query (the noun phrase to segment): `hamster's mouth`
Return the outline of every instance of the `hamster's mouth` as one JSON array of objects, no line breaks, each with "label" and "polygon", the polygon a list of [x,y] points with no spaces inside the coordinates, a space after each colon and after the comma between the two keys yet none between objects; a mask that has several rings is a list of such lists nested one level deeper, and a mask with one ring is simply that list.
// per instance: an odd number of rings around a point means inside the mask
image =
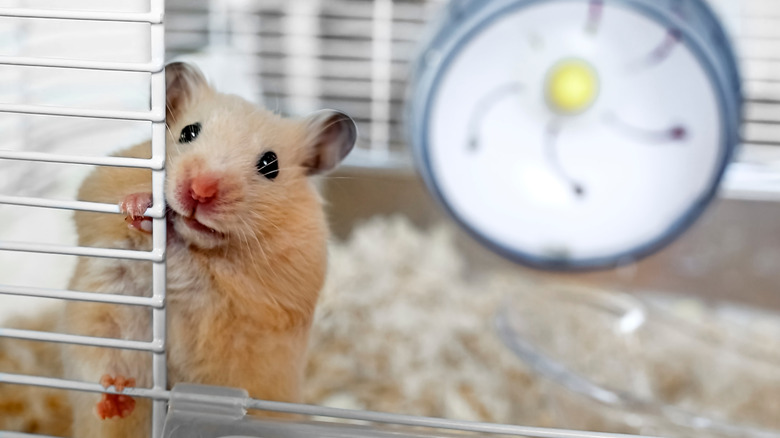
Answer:
[{"label": "hamster's mouth", "polygon": [[217,234],[218,232],[212,228],[209,227],[203,224],[196,219],[192,217],[182,217],[182,219],[187,226],[197,231],[205,233],[213,234]]},{"label": "hamster's mouth", "polygon": [[[199,236],[213,238],[221,240],[225,237],[224,233],[214,229],[200,222],[193,216],[185,216],[178,212],[170,208],[169,207],[167,214],[168,221],[173,225],[172,229],[180,235],[184,233],[191,234],[190,231],[194,231]],[[184,225],[184,227],[180,227],[176,225]]]}]

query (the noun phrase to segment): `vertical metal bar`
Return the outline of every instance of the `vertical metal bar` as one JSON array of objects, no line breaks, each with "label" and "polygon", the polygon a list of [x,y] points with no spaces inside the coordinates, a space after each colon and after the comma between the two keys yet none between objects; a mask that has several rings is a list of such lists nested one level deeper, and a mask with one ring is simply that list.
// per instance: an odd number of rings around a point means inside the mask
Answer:
[{"label": "vertical metal bar", "polygon": [[208,46],[213,47],[218,46],[223,47],[227,47],[230,38],[229,31],[229,5],[227,1],[223,0],[213,0],[208,3],[208,27],[207,31],[208,39]]},{"label": "vertical metal bar", "polygon": [[[153,390],[167,390],[166,335],[166,308],[164,303],[163,307],[152,309],[153,335],[153,343],[159,343],[162,347],[161,352],[153,354]],[[161,262],[153,263],[153,298],[165,302],[166,292],[166,261],[164,257]],[[167,224],[165,218],[155,218],[153,222],[153,251],[165,253]],[[156,399],[153,403],[153,430],[151,435],[155,438],[160,438],[166,411],[166,401]],[[165,169],[153,173],[152,179],[154,204],[161,205],[165,202],[164,197]],[[160,153],[165,154],[165,126],[161,123],[154,123],[153,128],[153,155]],[[158,74],[164,80],[164,73]],[[164,83],[162,89],[164,94]]]},{"label": "vertical metal bar", "polygon": [[[152,323],[153,341],[161,346],[160,352],[153,353],[152,363],[153,389],[163,391],[167,390],[166,331],[166,306],[152,309]],[[152,171],[152,191],[154,208],[165,211],[164,187],[165,183],[166,130],[164,121],[152,123],[152,158],[163,163],[162,169]],[[167,232],[166,218],[153,218],[153,251],[161,253],[164,257],[153,265],[153,297],[164,303],[166,294],[166,275],[167,269],[165,257],[166,249]],[[160,23],[151,25],[151,63],[164,62],[165,53],[164,28],[164,0],[151,0],[150,7],[152,13],[163,17]],[[165,115],[166,104],[165,84],[165,71],[151,74],[151,112],[161,111]],[[166,414],[166,400],[153,400],[151,434],[152,438],[160,438]]]},{"label": "vertical metal bar", "polygon": [[372,53],[372,74],[370,144],[373,159],[387,160],[389,154],[390,138],[391,98],[392,41],[393,19],[393,0],[375,0],[373,14]]},{"label": "vertical metal bar", "polygon": [[321,84],[320,79],[321,65],[320,56],[322,52],[321,46],[322,42],[319,37],[320,29],[320,17],[322,9],[322,0],[312,0],[310,1],[288,1],[284,7],[283,31],[282,42],[285,51],[288,55],[285,59],[285,87],[290,97],[283,103],[287,105],[286,111],[295,114],[305,114],[312,111],[319,106],[319,101],[321,94]]}]

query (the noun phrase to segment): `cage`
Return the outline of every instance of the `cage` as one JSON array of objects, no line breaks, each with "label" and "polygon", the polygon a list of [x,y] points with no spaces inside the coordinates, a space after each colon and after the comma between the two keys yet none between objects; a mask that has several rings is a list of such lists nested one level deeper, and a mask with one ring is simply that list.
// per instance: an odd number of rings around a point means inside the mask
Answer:
[{"label": "cage", "polygon": [[[131,394],[155,400],[152,436],[415,436],[486,435],[611,437],[621,433],[687,437],[780,436],[780,334],[778,284],[777,182],[778,124],[776,27],[780,6],[769,0],[710,0],[737,46],[746,98],[740,152],[730,165],[715,205],[685,234],[655,255],[607,271],[563,274],[535,271],[500,258],[459,230],[435,204],[415,174],[404,123],[412,58],[447,2],[440,0],[203,0],[133,1],[115,5],[89,0],[61,3],[42,0],[7,0],[0,10],[1,125],[6,140],[0,151],[0,323],[30,312],[45,312],[68,300],[95,300],[148,308],[155,316],[155,337],[144,341],[110,341],[46,332],[35,326],[0,329],[2,338],[95,345],[150,351],[156,358],[154,387],[133,390]],[[361,139],[341,171],[321,182],[337,242],[331,247],[332,271],[319,308],[311,345],[306,406],[253,400],[243,390],[182,385],[167,389],[164,356],[164,239],[149,253],[77,248],[70,216],[74,208],[118,214],[117,207],[72,201],[80,181],[93,166],[143,167],[154,170],[155,198],[161,201],[164,172],[159,148],[164,142],[161,80],[164,62],[173,58],[197,61],[221,90],[234,93],[284,114],[299,115],[324,106],[344,110],[357,120]],[[0,395],[34,386],[52,391],[26,408],[0,403],[0,435],[14,437],[59,430],[63,409],[52,396],[67,391],[105,391],[99,384],[60,380],[38,362],[51,359],[44,350],[31,349],[18,355],[1,353]],[[155,294],[147,299],[64,290],[76,256],[131,258],[154,266]],[[146,160],[104,158],[107,152],[151,137],[158,151]],[[308,415],[308,422],[256,421],[244,416],[249,409]],[[156,232],[164,225],[160,204],[155,204]]]}]

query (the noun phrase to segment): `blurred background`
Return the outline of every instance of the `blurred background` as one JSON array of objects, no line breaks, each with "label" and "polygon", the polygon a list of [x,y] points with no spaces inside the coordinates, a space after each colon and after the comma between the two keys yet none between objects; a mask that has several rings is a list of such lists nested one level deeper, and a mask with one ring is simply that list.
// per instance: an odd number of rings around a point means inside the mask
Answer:
[{"label": "blurred background", "polygon": [[[711,0],[733,39],[741,64],[746,98],[741,147],[715,202],[687,233],[657,254],[614,270],[569,274],[534,271],[503,259],[469,238],[435,202],[416,172],[404,128],[404,107],[412,58],[446,0],[166,0],[167,59],[189,59],[199,64],[219,89],[240,95],[285,115],[300,116],[324,106],[345,111],[359,123],[359,144],[340,170],[320,181],[334,234],[331,250],[331,271],[313,330],[306,401],[333,406],[526,425],[688,437],[780,436],[780,122],[780,3],[776,0]],[[148,62],[149,25],[4,18],[0,20],[0,55]],[[1,102],[135,110],[149,108],[147,74],[0,66]],[[147,123],[0,114],[2,149],[102,155],[149,137]],[[72,199],[89,166],[0,161],[0,195]],[[71,212],[0,205],[0,240],[75,244]],[[64,288],[74,261],[69,257],[0,253],[0,284]],[[0,6],[135,11],[149,10],[146,1],[73,0],[66,6],[55,0],[2,0]],[[1,297],[0,319],[60,305],[58,301]]]}]

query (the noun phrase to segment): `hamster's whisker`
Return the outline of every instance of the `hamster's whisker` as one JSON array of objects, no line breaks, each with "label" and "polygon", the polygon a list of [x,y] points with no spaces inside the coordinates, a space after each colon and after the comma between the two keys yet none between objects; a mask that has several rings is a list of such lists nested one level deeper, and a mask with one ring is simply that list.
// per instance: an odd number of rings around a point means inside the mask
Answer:
[{"label": "hamster's whisker", "polygon": [[[239,232],[243,239],[246,244],[247,251],[251,253],[252,248],[247,237],[247,233],[245,229],[240,229]],[[268,258],[264,251],[264,249],[256,235],[252,234],[252,236],[256,242],[258,249],[262,252],[266,262],[268,262]],[[247,222],[245,218],[239,216],[239,219],[243,225],[247,228],[251,228],[251,224]]]},{"label": "hamster's whisker", "polygon": [[279,172],[280,172],[292,169],[300,168],[302,166],[298,165],[292,165],[284,167],[280,166],[279,168]]},{"label": "hamster's whisker", "polygon": [[[172,119],[175,124],[176,122],[176,118],[174,114],[175,114],[172,107],[169,105],[167,101],[166,102],[166,109],[169,114],[170,112],[171,119]],[[167,123],[166,124],[167,126]]]},{"label": "hamster's whisker", "polygon": [[[269,258],[266,252],[265,251],[265,246],[262,244],[265,243],[260,241],[261,237],[264,241],[266,239],[261,236],[259,236],[255,233],[249,233],[255,241],[256,243],[258,248],[264,257],[267,263],[268,261],[269,263]],[[250,225],[243,219],[245,224]]]},{"label": "hamster's whisker", "polygon": [[[250,234],[255,241],[260,252],[265,260],[266,264],[271,265],[269,256],[265,250],[265,247],[261,241],[261,239],[266,240],[263,236],[259,236],[255,233],[250,232]],[[275,281],[281,281],[280,274],[276,271],[271,270],[271,279]],[[268,274],[268,272],[263,273],[259,272],[259,266],[254,267],[258,271],[258,275]],[[278,229],[280,228],[271,222],[267,223],[274,225]]]},{"label": "hamster's whisker", "polygon": [[342,180],[355,180],[364,179],[367,177],[361,176],[342,176],[330,175],[326,175],[321,177],[322,179],[335,180],[333,179]]},{"label": "hamster's whisker", "polygon": [[231,245],[231,234],[226,234],[226,237],[227,243],[223,248],[223,258],[227,258],[228,249]]},{"label": "hamster's whisker", "polygon": [[168,123],[165,123],[165,125],[166,129],[173,139],[174,138],[175,138],[172,131],[169,126]]},{"label": "hamster's whisker", "polygon": [[[265,265],[270,265],[270,259],[268,255],[259,240],[257,236],[250,232],[251,235],[257,243],[257,247],[263,259]],[[261,272],[259,264],[252,263],[253,271],[257,274],[257,278],[264,283],[268,283],[264,280],[268,277],[268,272]],[[247,237],[247,232],[243,229],[238,231],[239,233],[245,243],[250,254],[254,254],[256,252],[251,251],[249,240]],[[278,273],[271,271],[271,279],[277,281],[279,280]],[[241,220],[244,224],[249,225],[242,218]],[[277,304],[275,297],[273,297],[274,304]]]},{"label": "hamster's whisker", "polygon": [[255,219],[257,223],[264,225],[269,225],[273,227],[278,231],[281,231],[281,229],[278,224],[277,224],[266,217],[256,212],[249,212],[250,215]]},{"label": "hamster's whisker", "polygon": [[241,241],[244,245],[246,249],[246,251],[251,253],[251,247],[244,231],[240,230],[239,236]]}]

